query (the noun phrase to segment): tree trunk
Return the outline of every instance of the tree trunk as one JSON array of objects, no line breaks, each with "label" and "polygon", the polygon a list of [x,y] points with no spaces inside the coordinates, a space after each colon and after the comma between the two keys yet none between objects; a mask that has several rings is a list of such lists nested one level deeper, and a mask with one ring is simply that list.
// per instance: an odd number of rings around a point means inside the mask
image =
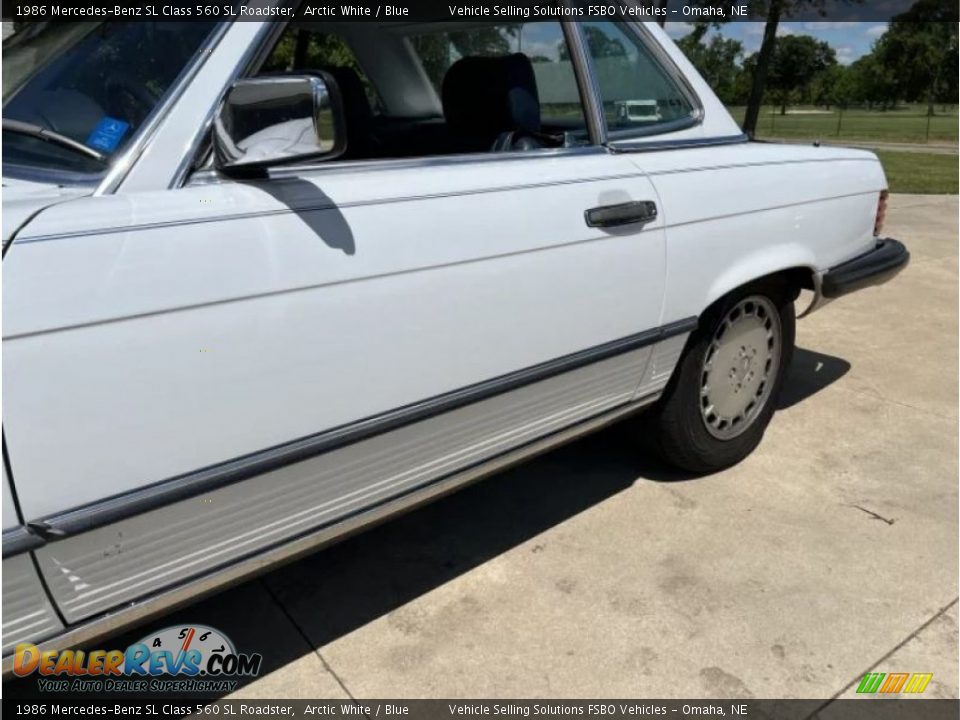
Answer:
[{"label": "tree trunk", "polygon": [[301,69],[307,67],[307,55],[309,47],[310,37],[309,33],[305,30],[301,28],[297,30],[292,66],[288,70]]},{"label": "tree trunk", "polygon": [[[938,93],[939,85],[940,69],[939,65],[934,67],[936,68],[928,90],[928,101],[927,114],[928,118],[933,116],[935,113],[935,99]],[[928,136],[929,134],[929,121],[928,123]]]},{"label": "tree trunk", "polygon": [[787,104],[786,99],[782,99],[781,103],[780,114],[780,115],[785,117]]},{"label": "tree trunk", "polygon": [[751,137],[755,135],[763,98],[766,79],[776,40],[776,33],[782,9],[783,0],[771,0],[765,27],[763,40],[758,55],[742,130]]},{"label": "tree trunk", "polygon": [[[665,26],[666,18],[666,14],[662,14],[657,16],[657,22],[661,28]],[[657,7],[665,11],[667,6],[668,0],[657,0]]]},{"label": "tree trunk", "polygon": [[929,133],[929,118],[935,115],[935,98],[937,91],[937,76],[936,73],[927,92],[927,106],[926,115],[928,119],[928,135]]}]

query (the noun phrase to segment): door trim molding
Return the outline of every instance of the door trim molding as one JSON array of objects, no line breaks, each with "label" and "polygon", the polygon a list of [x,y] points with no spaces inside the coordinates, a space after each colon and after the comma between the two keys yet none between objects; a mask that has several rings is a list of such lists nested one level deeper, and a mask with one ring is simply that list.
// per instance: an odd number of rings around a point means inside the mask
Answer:
[{"label": "door trim molding", "polygon": [[38,535],[27,526],[19,525],[3,531],[2,536],[2,557],[3,559],[25,553],[43,546],[45,543],[44,539]]},{"label": "door trim molding", "polygon": [[276,470],[360,441],[473,404],[485,399],[693,331],[697,325],[697,317],[690,317],[666,325],[593,347],[488,380],[285,443],[153,483],[143,487],[27,522],[27,527],[46,541],[54,541],[94,529]]},{"label": "door trim molding", "polygon": [[718,136],[699,138],[654,139],[640,137],[616,139],[607,144],[612,153],[636,153],[710,147],[726,145],[741,144],[751,142],[749,136],[742,133],[728,136]]}]

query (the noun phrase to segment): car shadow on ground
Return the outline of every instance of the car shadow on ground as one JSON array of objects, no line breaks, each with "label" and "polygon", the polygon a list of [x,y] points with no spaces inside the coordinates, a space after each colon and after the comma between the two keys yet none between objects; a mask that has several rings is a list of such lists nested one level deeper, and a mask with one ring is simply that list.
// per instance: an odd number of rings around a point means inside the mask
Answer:
[{"label": "car shadow on ground", "polygon": [[[253,580],[168,614],[126,634],[98,643],[96,647],[123,648],[164,627],[202,623],[218,629],[232,639],[239,652],[259,652],[264,656],[261,677],[324,646],[629,488],[639,479],[666,482],[695,479],[638,450],[636,440],[643,427],[628,420],[464,489],[454,494]],[[845,360],[807,350],[797,349],[779,408],[794,406],[843,376],[851,367]],[[12,681],[3,688],[13,696],[37,695],[33,682]]]},{"label": "car shadow on ground", "polygon": [[841,358],[797,347],[776,408],[781,411],[790,408],[837,381],[851,369],[850,363]]},{"label": "car shadow on ground", "polygon": [[[785,410],[798,404],[837,381],[849,371],[851,364],[844,359],[797,347],[794,352],[793,358],[777,404],[777,411]],[[673,482],[692,481],[703,479],[704,475],[692,474],[678,469],[660,460],[652,449],[647,447],[644,452],[635,454],[632,467],[636,477],[659,482]],[[607,431],[612,434],[624,429],[626,424],[621,424]],[[636,436],[624,438],[626,446],[636,440]]]}]

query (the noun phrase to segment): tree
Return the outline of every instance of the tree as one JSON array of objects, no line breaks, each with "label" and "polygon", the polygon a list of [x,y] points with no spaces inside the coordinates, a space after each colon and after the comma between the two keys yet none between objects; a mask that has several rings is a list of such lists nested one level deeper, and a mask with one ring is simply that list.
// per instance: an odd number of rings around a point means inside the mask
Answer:
[{"label": "tree", "polygon": [[[806,5],[815,5],[821,8],[826,0],[748,0],[750,14],[766,17],[763,37],[759,51],[753,55],[749,66],[751,71],[749,92],[743,126],[744,132],[751,136],[755,134],[760,112],[769,67],[777,37],[777,31],[781,17],[792,9],[798,10]],[[723,8],[725,16],[730,17],[732,5],[742,5],[744,0],[696,0],[697,4]]]},{"label": "tree", "polygon": [[338,36],[328,33],[311,31],[304,28],[290,28],[284,32],[262,69],[270,71],[287,71],[297,68],[335,66],[359,67],[351,50]]},{"label": "tree", "polygon": [[829,109],[834,104],[844,108],[849,101],[844,99],[849,93],[849,84],[844,82],[849,73],[844,66],[835,63],[830,64],[813,78],[808,87],[809,101],[816,105],[823,106]]},{"label": "tree", "polygon": [[[585,35],[590,56],[594,59],[610,57],[625,57],[627,53],[621,39],[611,37],[600,27],[596,25],[584,25],[583,29]],[[561,42],[558,49],[559,60],[569,60],[569,50],[565,42]]]},{"label": "tree", "polygon": [[926,101],[928,115],[933,115],[935,101],[945,102],[956,97],[958,56],[958,27],[950,14],[956,12],[939,0],[919,0],[908,11],[893,18],[887,31],[876,44],[873,51],[877,61],[895,76],[897,94],[902,100]]},{"label": "tree", "polygon": [[457,58],[469,56],[497,56],[509,54],[513,39],[519,36],[521,25],[511,24],[495,27],[481,27],[464,30],[455,30],[411,36],[410,40],[427,75],[438,90],[441,86],[443,78],[449,68]]},{"label": "tree", "polygon": [[781,115],[786,114],[786,106],[790,98],[794,93],[807,91],[814,78],[836,64],[835,51],[826,43],[805,35],[790,35],[778,38],[770,63],[768,85],[778,99],[781,109]]},{"label": "tree", "polygon": [[752,85],[752,81],[756,66],[756,53],[744,58],[738,74],[735,79],[734,85],[731,93],[732,97],[730,105],[747,105]]},{"label": "tree", "polygon": [[657,0],[656,7],[664,13],[657,16],[657,22],[661,28],[665,26],[666,20],[666,14],[665,14],[668,2],[668,0]]},{"label": "tree", "polygon": [[693,22],[691,31],[686,35],[675,42],[690,59],[692,53],[696,52],[708,30],[712,27],[719,27],[720,23],[704,22]]},{"label": "tree", "polygon": [[770,0],[767,10],[763,39],[755,61],[750,90],[742,128],[744,132],[752,137],[755,133],[762,103],[767,74],[775,44],[777,30],[786,0]]},{"label": "tree", "polygon": [[[753,0],[750,9],[754,14],[765,14],[766,21],[762,43],[758,53],[743,125],[744,132],[751,136],[755,133],[763,97],[768,72],[777,40],[777,32],[781,18],[790,16],[806,9],[814,9],[823,16],[827,0]],[[849,2],[861,2],[864,0],[845,0]]]},{"label": "tree", "polygon": [[742,42],[714,35],[706,45],[699,40],[702,35],[695,30],[677,42],[677,44],[694,65],[721,100],[728,104],[736,103],[736,89],[738,78],[741,72],[739,65],[743,54]]},{"label": "tree", "polygon": [[879,106],[884,109],[894,107],[898,98],[898,83],[894,72],[882,63],[875,52],[860,58],[847,68],[847,73],[849,77],[848,88],[850,102],[868,103],[868,107]]}]

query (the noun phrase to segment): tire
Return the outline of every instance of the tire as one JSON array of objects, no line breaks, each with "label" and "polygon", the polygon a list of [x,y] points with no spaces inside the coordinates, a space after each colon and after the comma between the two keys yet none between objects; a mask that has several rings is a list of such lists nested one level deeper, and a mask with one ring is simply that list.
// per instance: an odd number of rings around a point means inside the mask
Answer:
[{"label": "tire", "polygon": [[[696,474],[711,473],[734,465],[749,455],[759,443],[772,416],[793,354],[795,337],[794,293],[784,284],[755,284],[738,289],[720,301],[701,317],[700,325],[691,337],[676,370],[661,399],[648,415],[644,424],[654,448],[667,463]],[[771,333],[775,339],[771,349]]]}]

